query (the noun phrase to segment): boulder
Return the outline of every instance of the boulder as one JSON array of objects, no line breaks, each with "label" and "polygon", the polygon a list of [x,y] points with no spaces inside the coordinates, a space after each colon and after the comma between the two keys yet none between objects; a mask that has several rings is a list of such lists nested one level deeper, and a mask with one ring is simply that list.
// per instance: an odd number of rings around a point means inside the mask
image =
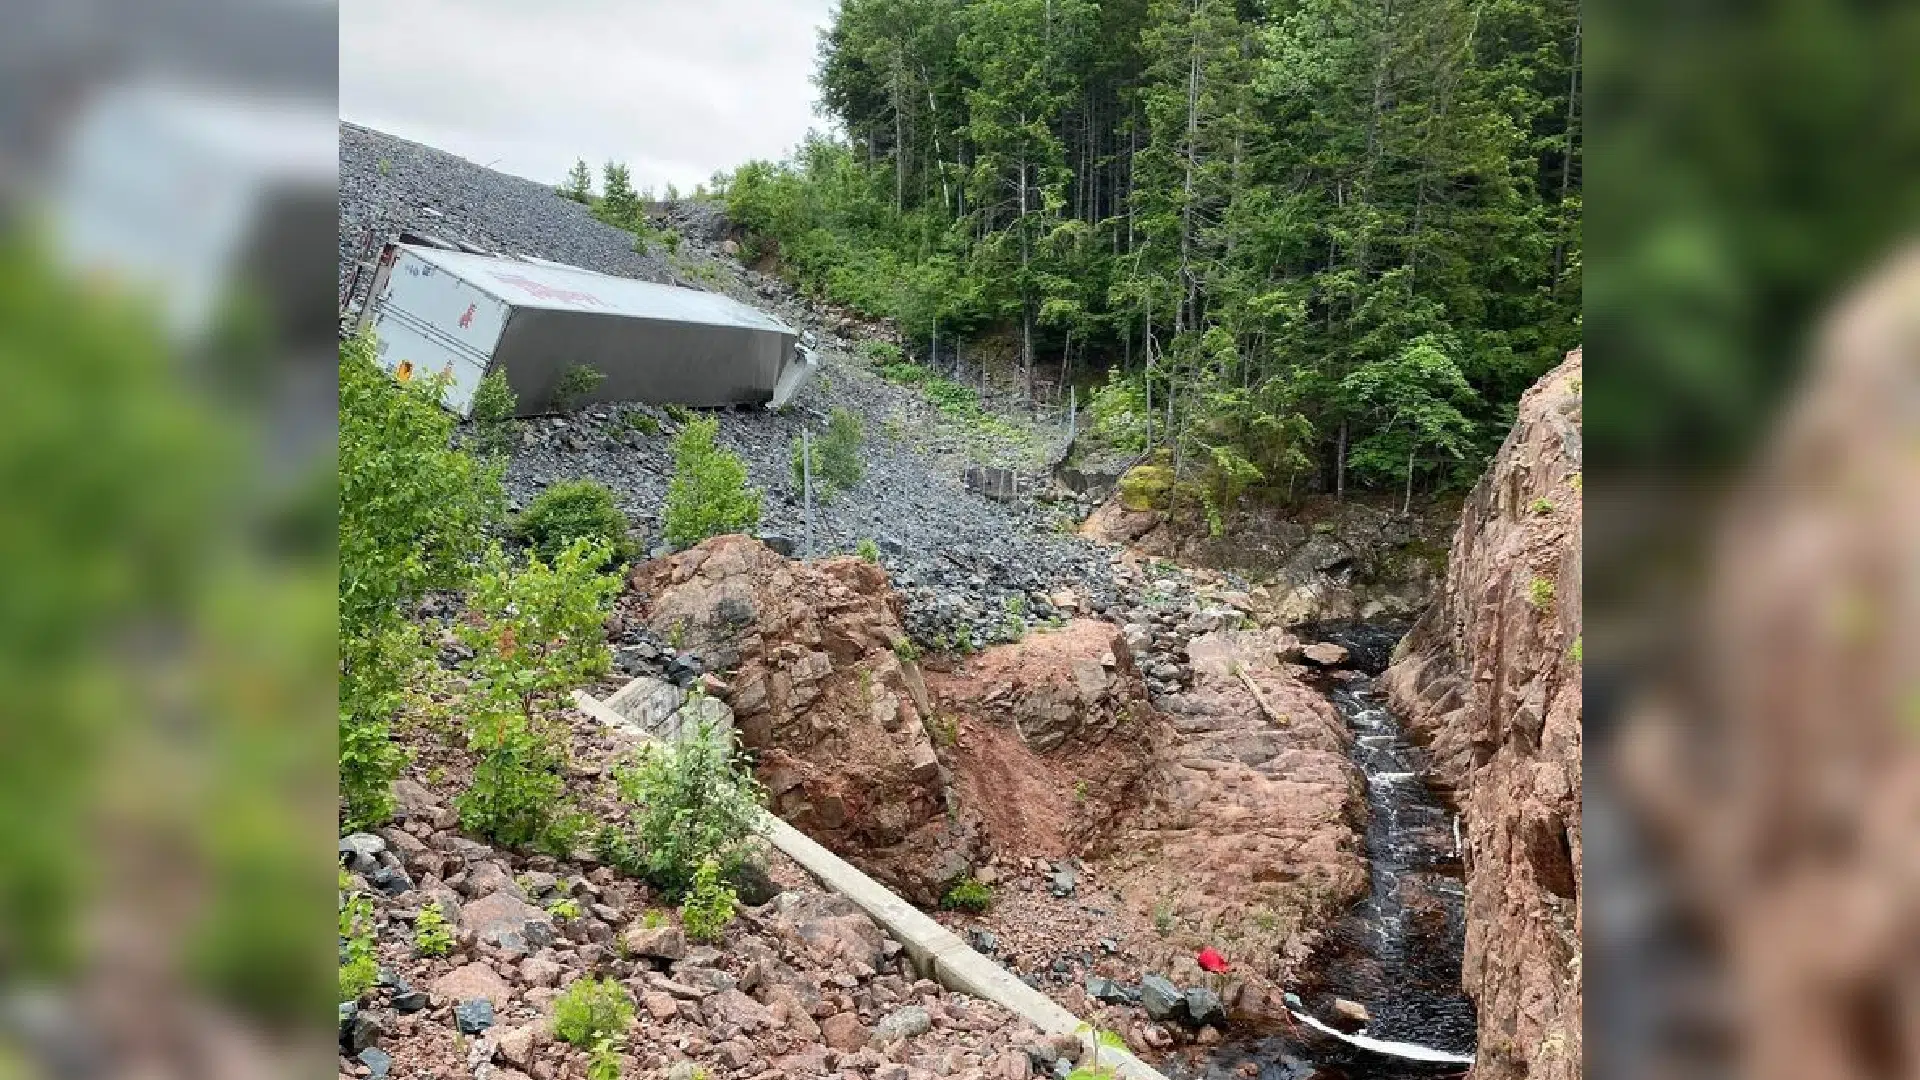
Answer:
[{"label": "boulder", "polygon": [[1311,665],[1323,668],[1332,668],[1342,666],[1349,662],[1349,651],[1343,646],[1329,642],[1320,642],[1303,647],[1299,650],[1301,658]]},{"label": "boulder", "polygon": [[510,955],[524,955],[555,942],[555,930],[552,917],[542,910],[527,903],[515,892],[500,890],[464,905],[459,918],[460,928],[478,942],[498,949]]},{"label": "boulder", "polygon": [[642,616],[654,634],[678,640],[710,670],[731,672],[726,702],[743,742],[756,752],[756,770],[776,814],[915,902],[932,905],[958,865],[973,861],[975,842],[965,822],[949,817],[946,781],[929,734],[930,701],[917,665],[895,653],[894,643],[905,638],[899,599],[890,588],[885,568],[853,556],[795,563],[750,536],[723,536],[634,569],[634,592],[649,599]]},{"label": "boulder", "polygon": [[881,1042],[891,1042],[899,1039],[910,1038],[926,1033],[932,1026],[931,1018],[926,1008],[916,1005],[911,1005],[896,1010],[881,1019],[875,1027],[875,1035]]},{"label": "boulder", "polygon": [[654,927],[647,927],[642,921],[634,921],[621,936],[620,944],[628,955],[663,961],[675,961],[683,959],[688,951],[683,929],[676,924],[669,923]]},{"label": "boulder", "polygon": [[462,1034],[477,1035],[493,1026],[495,1017],[495,1009],[492,1003],[483,997],[457,1003],[454,1009],[454,1017],[457,1028]]},{"label": "boulder", "polygon": [[483,998],[503,1009],[512,998],[512,988],[486,963],[473,962],[454,969],[435,980],[429,989],[437,1000],[458,1002]]},{"label": "boulder", "polygon": [[1187,1014],[1186,1024],[1193,1027],[1224,1024],[1227,1018],[1226,1009],[1219,995],[1209,988],[1194,987],[1186,990],[1184,995]]},{"label": "boulder", "polygon": [[854,1051],[866,1046],[871,1038],[871,1032],[860,1020],[857,1014],[852,1012],[842,1012],[827,1018],[819,1023],[823,1037],[830,1047],[844,1051]]},{"label": "boulder", "polygon": [[1167,1022],[1185,1022],[1187,1015],[1187,1001],[1185,996],[1173,983],[1161,976],[1148,974],[1141,981],[1141,1005],[1151,1020]]}]

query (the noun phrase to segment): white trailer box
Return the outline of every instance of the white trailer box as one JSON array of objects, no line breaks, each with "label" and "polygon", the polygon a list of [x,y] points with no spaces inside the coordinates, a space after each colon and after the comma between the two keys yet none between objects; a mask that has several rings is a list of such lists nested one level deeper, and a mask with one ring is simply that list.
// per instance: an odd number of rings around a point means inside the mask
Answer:
[{"label": "white trailer box", "polygon": [[556,387],[566,369],[579,364],[602,372],[604,379],[586,401],[638,401],[708,407],[738,404],[785,404],[813,369],[792,328],[765,313],[723,295],[602,274],[553,262],[512,259],[412,245],[394,245],[384,254],[361,322],[375,333],[380,364],[403,379],[445,372],[450,380],[443,400],[448,408],[465,417],[481,378],[496,368],[503,370],[525,416],[551,411]]}]

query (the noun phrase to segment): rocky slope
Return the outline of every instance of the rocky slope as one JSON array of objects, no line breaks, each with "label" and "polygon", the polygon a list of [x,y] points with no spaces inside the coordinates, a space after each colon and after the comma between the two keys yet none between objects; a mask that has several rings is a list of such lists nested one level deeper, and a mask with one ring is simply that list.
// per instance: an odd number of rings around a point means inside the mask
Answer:
[{"label": "rocky slope", "polygon": [[1463,508],[1442,592],[1401,644],[1384,681],[1412,736],[1430,744],[1436,777],[1457,792],[1465,823],[1467,871],[1467,937],[1462,978],[1480,1014],[1477,1075],[1482,1080],[1563,1080],[1581,1075],[1582,780],[1581,683],[1581,354],[1578,349],[1524,395],[1513,430]]}]

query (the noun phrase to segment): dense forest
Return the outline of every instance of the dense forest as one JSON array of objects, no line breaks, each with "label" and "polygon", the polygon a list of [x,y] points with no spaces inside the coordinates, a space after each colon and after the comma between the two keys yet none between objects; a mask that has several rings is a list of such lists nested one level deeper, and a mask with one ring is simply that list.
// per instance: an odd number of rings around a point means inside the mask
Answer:
[{"label": "dense forest", "polygon": [[1579,339],[1581,291],[1581,19],[1574,0],[843,0],[821,40],[816,84],[838,133],[811,135],[788,162],[752,162],[717,180],[756,257],[769,257],[822,296],[897,321],[921,361],[939,369],[964,365],[969,341],[1009,341],[1022,391],[1056,398],[1068,382],[1090,390],[1098,434],[1129,449],[1153,449],[1212,500],[1250,487],[1277,494],[1373,487],[1413,493],[1469,482],[1507,429],[1518,394]]}]

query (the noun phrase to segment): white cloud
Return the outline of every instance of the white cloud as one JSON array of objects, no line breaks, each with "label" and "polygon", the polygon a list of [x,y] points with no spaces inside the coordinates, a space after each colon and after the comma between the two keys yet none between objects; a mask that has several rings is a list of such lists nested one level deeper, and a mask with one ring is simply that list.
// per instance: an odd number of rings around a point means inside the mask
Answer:
[{"label": "white cloud", "polygon": [[783,157],[811,126],[827,126],[812,110],[818,94],[811,83],[819,30],[829,18],[833,0],[342,0],[340,7],[340,111],[343,118],[539,181],[558,182],[576,158],[625,161],[638,187],[689,186],[752,158]]}]

